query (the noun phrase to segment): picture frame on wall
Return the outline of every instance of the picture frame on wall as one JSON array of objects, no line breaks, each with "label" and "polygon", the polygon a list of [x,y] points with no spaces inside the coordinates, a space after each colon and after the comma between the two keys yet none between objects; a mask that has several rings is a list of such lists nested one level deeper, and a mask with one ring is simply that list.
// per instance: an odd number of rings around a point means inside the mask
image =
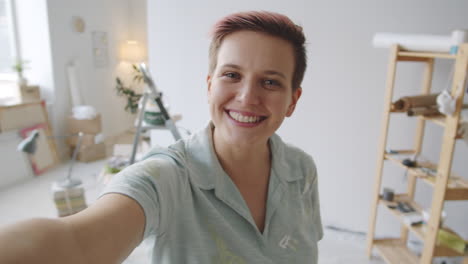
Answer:
[{"label": "picture frame on wall", "polygon": [[102,31],[93,31],[92,34],[92,44],[93,52],[94,66],[97,68],[104,68],[108,66],[108,37],[106,32]]}]

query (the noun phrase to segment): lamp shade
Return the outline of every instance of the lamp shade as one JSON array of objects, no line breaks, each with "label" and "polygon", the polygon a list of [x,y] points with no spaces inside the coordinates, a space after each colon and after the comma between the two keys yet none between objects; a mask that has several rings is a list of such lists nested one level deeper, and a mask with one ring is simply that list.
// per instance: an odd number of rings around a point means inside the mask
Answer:
[{"label": "lamp shade", "polygon": [[141,62],[145,60],[145,54],[141,45],[139,42],[131,40],[127,40],[129,41],[124,42],[121,47],[120,50],[120,56],[121,60],[128,61],[128,62],[137,63]]},{"label": "lamp shade", "polygon": [[33,154],[36,152],[37,146],[37,140],[39,136],[39,132],[38,130],[34,130],[27,138],[21,141],[17,148],[18,152],[19,151],[25,152],[29,154]]},{"label": "lamp shade", "polygon": [[[80,185],[82,183],[80,179],[75,179],[71,178],[73,165],[76,159],[77,154],[80,148],[83,135],[80,131],[78,134],[74,134],[62,136],[49,136],[48,138],[72,137],[78,136],[78,138],[76,146],[73,152],[72,161],[70,165],[67,177],[62,180],[58,183],[61,187],[69,188]],[[18,151],[25,152],[29,154],[34,154],[37,149],[37,141],[40,135],[38,130],[36,129],[26,138],[20,142],[17,148]]]}]

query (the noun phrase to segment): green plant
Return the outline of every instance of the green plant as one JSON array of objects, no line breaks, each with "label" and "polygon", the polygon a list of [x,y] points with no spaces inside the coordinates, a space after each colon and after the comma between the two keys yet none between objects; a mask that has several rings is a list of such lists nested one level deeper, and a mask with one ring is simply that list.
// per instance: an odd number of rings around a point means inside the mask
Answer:
[{"label": "green plant", "polygon": [[132,64],[132,67],[134,71],[135,77],[134,75],[133,81],[135,81],[139,83],[141,83],[144,79],[143,75],[139,69],[135,64]]},{"label": "green plant", "polygon": [[[134,90],[131,86],[125,86],[124,84],[118,76],[116,79],[116,85],[117,95],[120,96],[125,96],[127,100],[127,103],[125,107],[125,110],[130,112],[133,114],[137,113],[138,107],[138,103],[142,95],[143,94],[137,93]],[[133,83],[136,84],[140,83],[144,80],[142,75],[140,71],[136,66],[137,65],[132,65],[132,67],[134,71]]]},{"label": "green plant", "polygon": [[22,60],[17,60],[15,64],[12,67],[13,70],[18,73],[19,76],[22,77],[22,75],[25,69],[27,69],[27,66],[26,66],[29,62],[30,61]]}]

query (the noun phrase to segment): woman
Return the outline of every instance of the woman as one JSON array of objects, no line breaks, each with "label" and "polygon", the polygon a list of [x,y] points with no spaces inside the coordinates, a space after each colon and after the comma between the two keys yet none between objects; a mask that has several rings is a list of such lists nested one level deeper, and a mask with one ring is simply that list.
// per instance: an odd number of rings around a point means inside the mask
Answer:
[{"label": "woman", "polygon": [[[113,263],[122,261],[143,239],[155,236],[153,263],[317,263],[317,242],[322,236],[315,165],[309,155],[298,149],[285,144],[275,133],[285,118],[291,116],[301,95],[301,84],[306,66],[305,39],[301,28],[282,15],[268,12],[246,12],[234,14],[224,18],[215,25],[210,50],[210,64],[207,82],[211,121],[206,128],[166,149],[153,149],[144,160],[120,172],[107,187],[100,199],[91,207],[73,216],[52,220],[36,219],[11,227],[0,235],[14,239],[13,250],[24,248],[24,258],[28,261],[28,253],[36,263],[43,257],[50,263],[63,257],[58,263]],[[31,232],[34,246],[21,244],[13,235]],[[41,240],[47,240],[46,251],[37,244]],[[0,240],[0,253],[13,254],[1,249],[5,240]]]}]

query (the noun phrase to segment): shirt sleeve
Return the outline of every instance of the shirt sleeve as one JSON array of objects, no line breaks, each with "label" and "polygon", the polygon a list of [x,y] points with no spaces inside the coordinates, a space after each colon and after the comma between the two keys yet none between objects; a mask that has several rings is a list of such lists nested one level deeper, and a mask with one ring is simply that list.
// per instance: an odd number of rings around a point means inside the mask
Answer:
[{"label": "shirt sleeve", "polygon": [[313,173],[314,173],[313,177],[311,194],[313,213],[313,220],[315,224],[317,235],[317,241],[321,240],[323,237],[323,229],[320,210],[320,205],[318,187],[318,179],[316,169],[314,163]]},{"label": "shirt sleeve", "polygon": [[317,242],[323,238],[323,229],[320,210],[320,203],[318,187],[318,180],[317,169],[315,163],[313,159],[310,155],[306,154],[306,162],[307,166],[306,175],[306,185],[305,189],[309,189],[308,195],[310,195],[312,211],[312,218],[314,231],[316,235]]},{"label": "shirt sleeve", "polygon": [[145,223],[144,238],[154,234],[158,235],[164,232],[164,228],[162,226],[162,218],[164,214],[164,206],[161,205],[164,201],[164,192],[158,190],[164,189],[160,182],[161,174],[160,162],[156,159],[148,159],[132,165],[115,175],[100,195],[100,197],[110,193],[116,193],[124,195],[136,201],[143,209],[145,216]]}]

